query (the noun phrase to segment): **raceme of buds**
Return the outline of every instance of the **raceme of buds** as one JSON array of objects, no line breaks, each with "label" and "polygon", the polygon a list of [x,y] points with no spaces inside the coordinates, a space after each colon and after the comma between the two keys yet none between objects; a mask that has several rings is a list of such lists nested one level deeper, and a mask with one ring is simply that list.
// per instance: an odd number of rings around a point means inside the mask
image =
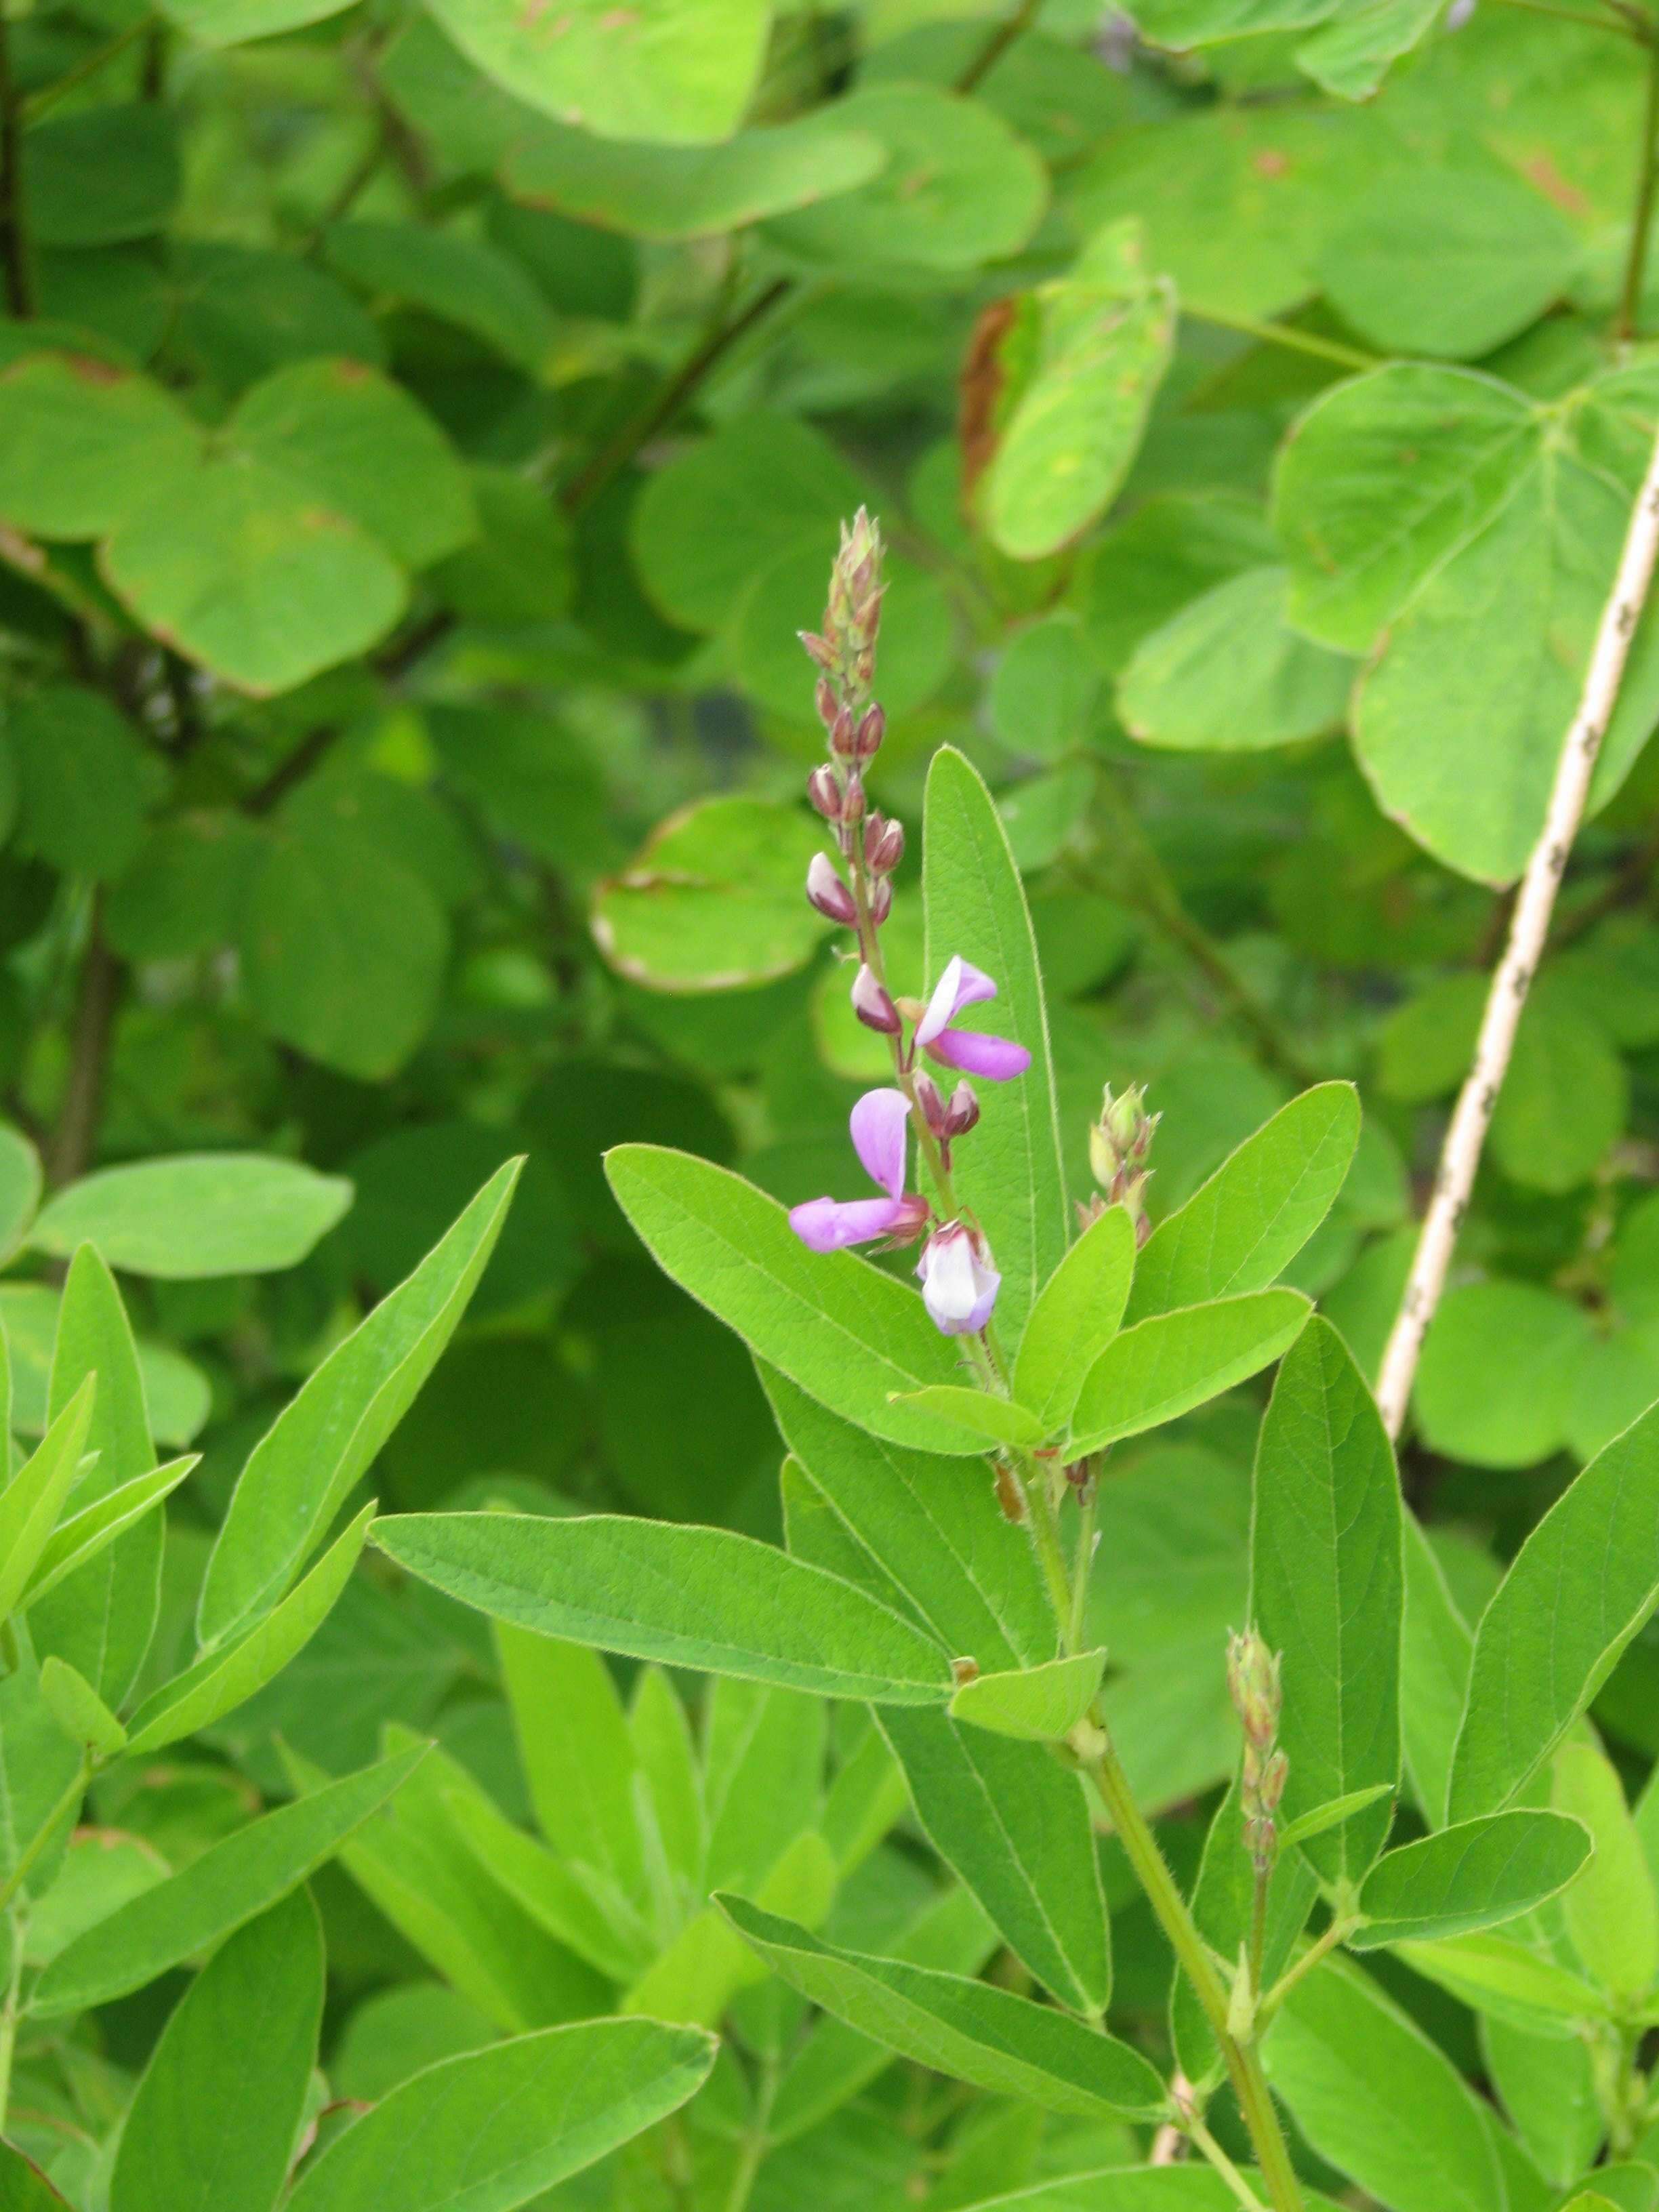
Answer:
[{"label": "raceme of buds", "polygon": [[854,896],[842,882],[826,854],[820,852],[813,856],[806,877],[806,896],[816,909],[832,921],[844,927],[855,926],[857,916]]},{"label": "raceme of buds", "polygon": [[899,865],[904,848],[904,834],[902,823],[874,811],[866,819],[863,834],[865,862],[874,874],[890,876]]},{"label": "raceme of buds", "polygon": [[1229,1694],[1248,1742],[1265,1753],[1275,1741],[1282,1701],[1279,1657],[1269,1650],[1258,1632],[1252,1628],[1243,1633],[1230,1633],[1227,1651],[1227,1674]]},{"label": "raceme of buds", "polygon": [[1144,1201],[1148,1173],[1144,1164],[1160,1116],[1146,1113],[1144,1090],[1135,1085],[1115,1097],[1109,1085],[1104,1088],[1101,1115],[1090,1130],[1091,1170],[1104,1192],[1108,1203],[1124,1206],[1134,1223],[1138,1243],[1144,1243],[1151,1228]]},{"label": "raceme of buds", "polygon": [[892,1036],[900,1034],[903,1024],[892,1000],[866,963],[860,963],[851,990],[851,1001],[854,1013],[861,1023],[878,1033]]}]

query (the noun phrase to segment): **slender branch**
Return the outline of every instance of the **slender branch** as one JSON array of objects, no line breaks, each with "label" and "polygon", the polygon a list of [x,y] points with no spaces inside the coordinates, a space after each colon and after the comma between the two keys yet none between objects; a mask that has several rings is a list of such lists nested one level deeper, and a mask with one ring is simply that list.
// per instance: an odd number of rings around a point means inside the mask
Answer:
[{"label": "slender branch", "polygon": [[24,228],[24,190],[22,167],[23,105],[12,73],[9,48],[9,27],[3,8],[0,4],[0,269],[7,311],[15,318],[27,319],[34,313],[34,295]]},{"label": "slender branch", "polygon": [[1273,344],[1361,372],[1382,366],[1382,357],[1287,325],[1198,307],[1183,302],[1181,312],[1185,318],[1242,333],[1261,343]]},{"label": "slender branch", "polygon": [[322,759],[341,734],[337,725],[321,725],[308,732],[298,745],[242,802],[242,811],[257,817],[270,813],[292,788],[302,781]]},{"label": "slender branch", "polygon": [[103,69],[145,34],[153,19],[148,15],[139,17],[110,40],[84,57],[60,77],[22,101],[24,119],[33,123],[69,93]]},{"label": "slender branch", "polygon": [[46,1162],[49,1181],[55,1186],[72,1182],[86,1171],[92,1157],[103,1104],[113,1029],[124,982],[124,969],[107,943],[104,925],[104,893],[101,886],[94,890],[88,942],[82,960],[71,1033],[70,1070]]},{"label": "slender branch", "polygon": [[1632,636],[1648,596],[1659,545],[1659,446],[1656,441],[1631,516],[1617,574],[1601,619],[1578,708],[1564,741],[1542,830],[1524,872],[1503,957],[1494,971],[1472,1064],[1445,1135],[1433,1194],[1421,1231],[1407,1285],[1385,1351],[1377,1393],[1380,1408],[1390,1435],[1397,1438],[1403,1425],[1421,1346],[1442,1293],[1453,1249],[1465,1214],[1490,1120],[1504,1079],[1525,1000],[1542,953],[1563,875],[1582,817],[1600,746],[1615,704]]},{"label": "slender branch", "polygon": [[0,1911],[7,1911],[65,1817],[76,1809],[91,1778],[91,1763],[83,1757],[74,1777],[46,1816],[46,1820],[25,1848],[3,1885],[0,1885]]},{"label": "slender branch", "polygon": [[1659,38],[1650,40],[1636,196],[1620,299],[1614,325],[1615,338],[1627,343],[1636,334],[1654,205],[1656,182],[1659,180]]},{"label": "slender branch", "polygon": [[1092,1563],[1096,1545],[1099,1470],[1091,1470],[1079,1494],[1079,1516],[1073,1567],[1072,1589],[1067,1635],[1068,1647],[1074,1651],[1080,1648],[1086,1628],[1086,1613]]},{"label": "slender branch", "polygon": [[1309,1972],[1352,1934],[1358,1923],[1357,1917],[1337,1915],[1318,1938],[1315,1939],[1260,2001],[1256,2012],[1257,2033],[1263,2030],[1291,1989]]},{"label": "slender branch", "polygon": [[994,29],[955,82],[954,89],[960,94],[972,94],[989,74],[1006,52],[1036,21],[1042,0],[1019,0],[1019,5]]},{"label": "slender branch", "polygon": [[1264,2212],[1261,2201],[1241,2172],[1194,2112],[1187,2118],[1184,2130],[1219,2175],[1245,2212]]},{"label": "slender branch", "polygon": [[0,2006],[0,2132],[3,2132],[9,2110],[21,2003],[26,1934],[24,1914],[9,1907],[5,1910],[3,1923],[10,1954],[3,2004]]}]

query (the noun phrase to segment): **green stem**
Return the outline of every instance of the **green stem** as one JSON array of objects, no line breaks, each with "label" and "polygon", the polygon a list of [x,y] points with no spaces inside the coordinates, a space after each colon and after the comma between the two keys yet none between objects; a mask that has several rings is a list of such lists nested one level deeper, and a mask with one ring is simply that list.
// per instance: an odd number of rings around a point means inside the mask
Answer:
[{"label": "green stem", "polygon": [[1260,343],[1271,344],[1361,372],[1382,366],[1382,357],[1290,325],[1182,303],[1181,313],[1188,319],[1237,332]]},{"label": "green stem", "polygon": [[768,2058],[763,2064],[750,2125],[744,2134],[742,2150],[727,2197],[725,2212],[745,2212],[769,2145],[769,2125],[779,2078],[777,2063]]},{"label": "green stem", "polygon": [[1246,2212],[1264,2212],[1261,2201],[1245,2178],[1194,2112],[1183,2122],[1182,2129],[1224,2180]]},{"label": "green stem", "polygon": [[1251,1995],[1253,1999],[1260,1998],[1265,1949],[1267,1909],[1272,1872],[1271,1863],[1258,1860],[1254,1864],[1254,1887],[1249,1956]]},{"label": "green stem", "polygon": [[51,1810],[45,1823],[26,1847],[6,1881],[0,1887],[0,1911],[7,1911],[65,1816],[79,1804],[90,1778],[90,1765],[83,1759],[73,1779]]},{"label": "green stem", "polygon": [[1067,1648],[1073,1652],[1080,1649],[1085,1632],[1087,1604],[1096,1536],[1099,1470],[1092,1469],[1086,1474],[1079,1498],[1076,1545],[1073,1565],[1071,1600],[1067,1628]]},{"label": "green stem", "polygon": [[21,1992],[26,1934],[24,1914],[9,1908],[3,1915],[6,1937],[9,1946],[8,1983],[3,2005],[0,2009],[0,2136],[3,2135],[8,2113],[21,2004]]},{"label": "green stem", "polygon": [[1272,1990],[1261,1996],[1255,2013],[1257,2033],[1266,2027],[1291,1988],[1352,1934],[1358,1923],[1352,1917],[1337,1917],[1281,1976]]},{"label": "green stem", "polygon": [[1615,338],[1626,343],[1635,336],[1647,255],[1656,180],[1659,177],[1659,38],[1650,46],[1650,63],[1643,112],[1642,141],[1631,234],[1614,330]]},{"label": "green stem", "polygon": [[1025,1486],[1031,1521],[1034,1544],[1066,1651],[1076,1649],[1070,1626],[1073,1606],[1073,1591],[1055,1514],[1048,1495],[1045,1472],[1041,1467],[1028,1462]]},{"label": "green stem", "polygon": [[972,93],[990,72],[1010,46],[1036,21],[1042,0],[1020,0],[1020,4],[994,31],[955,82],[954,89],[962,95]]}]

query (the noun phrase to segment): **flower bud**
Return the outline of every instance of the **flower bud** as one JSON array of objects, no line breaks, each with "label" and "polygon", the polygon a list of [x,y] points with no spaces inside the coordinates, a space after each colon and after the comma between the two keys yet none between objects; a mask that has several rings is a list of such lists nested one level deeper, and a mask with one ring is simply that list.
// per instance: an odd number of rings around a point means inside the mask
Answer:
[{"label": "flower bud", "polygon": [[885,718],[884,711],[879,704],[872,704],[860,719],[855,733],[855,752],[860,760],[872,757],[879,749],[884,737]]},{"label": "flower bud", "polygon": [[866,865],[876,875],[890,875],[899,865],[904,848],[904,833],[902,824],[872,812],[866,822],[864,836],[864,850]]},{"label": "flower bud", "polygon": [[797,634],[809,657],[820,670],[828,672],[836,665],[836,656],[833,647],[823,635],[803,629]]},{"label": "flower bud", "polygon": [[835,720],[838,709],[838,704],[833,687],[826,676],[820,675],[815,686],[814,696],[816,708],[821,721],[827,729]]},{"label": "flower bud", "polygon": [[1256,1631],[1251,1628],[1243,1634],[1230,1633],[1227,1651],[1228,1691],[1248,1742],[1259,1751],[1267,1752],[1275,1739],[1281,1706],[1279,1662]]},{"label": "flower bud", "polygon": [[962,1135],[971,1130],[980,1117],[981,1109],[975,1095],[967,1082],[962,1080],[955,1087],[945,1115],[942,1134],[948,1139]]},{"label": "flower bud", "polygon": [[892,888],[890,881],[885,878],[878,878],[871,885],[869,896],[869,908],[872,921],[878,927],[884,922],[890,913],[892,903]]},{"label": "flower bud", "polygon": [[844,823],[855,823],[861,819],[865,811],[867,799],[855,770],[848,778],[841,797],[841,818]]},{"label": "flower bud", "polygon": [[853,896],[842,881],[828,855],[821,852],[814,855],[806,875],[806,896],[814,908],[832,921],[847,927],[856,926],[857,914]]},{"label": "flower bud", "polygon": [[892,1000],[866,964],[860,964],[851,989],[851,1004],[860,1022],[883,1035],[897,1035],[902,1025]]},{"label": "flower bud", "polygon": [[1111,1204],[1124,1206],[1134,1224],[1138,1243],[1144,1243],[1151,1229],[1145,1206],[1145,1191],[1149,1172],[1143,1167],[1160,1116],[1146,1113],[1143,1089],[1134,1085],[1115,1098],[1109,1084],[1104,1090],[1100,1117],[1090,1132],[1091,1169]]},{"label": "flower bud", "polygon": [[829,743],[831,752],[840,758],[852,759],[855,753],[856,730],[852,714],[844,707],[838,709],[829,724]]},{"label": "flower bud", "polygon": [[841,786],[832,769],[827,764],[821,764],[809,775],[806,783],[807,794],[812,805],[826,820],[834,823],[842,819],[842,797]]},{"label": "flower bud", "polygon": [[919,1069],[914,1076],[913,1085],[915,1098],[933,1133],[938,1138],[945,1133],[946,1107],[937,1085],[926,1071]]}]

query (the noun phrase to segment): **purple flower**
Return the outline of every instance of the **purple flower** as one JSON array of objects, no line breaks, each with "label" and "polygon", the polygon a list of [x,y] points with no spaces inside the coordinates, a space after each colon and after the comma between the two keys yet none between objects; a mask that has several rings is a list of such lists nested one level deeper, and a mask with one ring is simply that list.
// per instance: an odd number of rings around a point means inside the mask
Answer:
[{"label": "purple flower", "polygon": [[920,1227],[929,1212],[925,1200],[904,1193],[909,1105],[897,1089],[877,1089],[864,1095],[852,1109],[849,1124],[854,1147],[870,1177],[887,1194],[884,1198],[839,1202],[827,1196],[795,1206],[788,1216],[794,1232],[814,1251],[827,1252]]},{"label": "purple flower", "polygon": [[989,976],[957,956],[948,963],[917,1026],[915,1041],[936,1061],[966,1073],[999,1080],[1022,1075],[1030,1064],[1030,1050],[1018,1043],[991,1035],[952,1026],[955,1016],[968,1005],[995,997],[998,988]]},{"label": "purple flower", "polygon": [[973,1334],[982,1328],[990,1317],[1001,1280],[981,1240],[964,1223],[952,1222],[936,1229],[924,1246],[916,1272],[921,1281],[924,1303],[937,1328],[947,1334]]}]

